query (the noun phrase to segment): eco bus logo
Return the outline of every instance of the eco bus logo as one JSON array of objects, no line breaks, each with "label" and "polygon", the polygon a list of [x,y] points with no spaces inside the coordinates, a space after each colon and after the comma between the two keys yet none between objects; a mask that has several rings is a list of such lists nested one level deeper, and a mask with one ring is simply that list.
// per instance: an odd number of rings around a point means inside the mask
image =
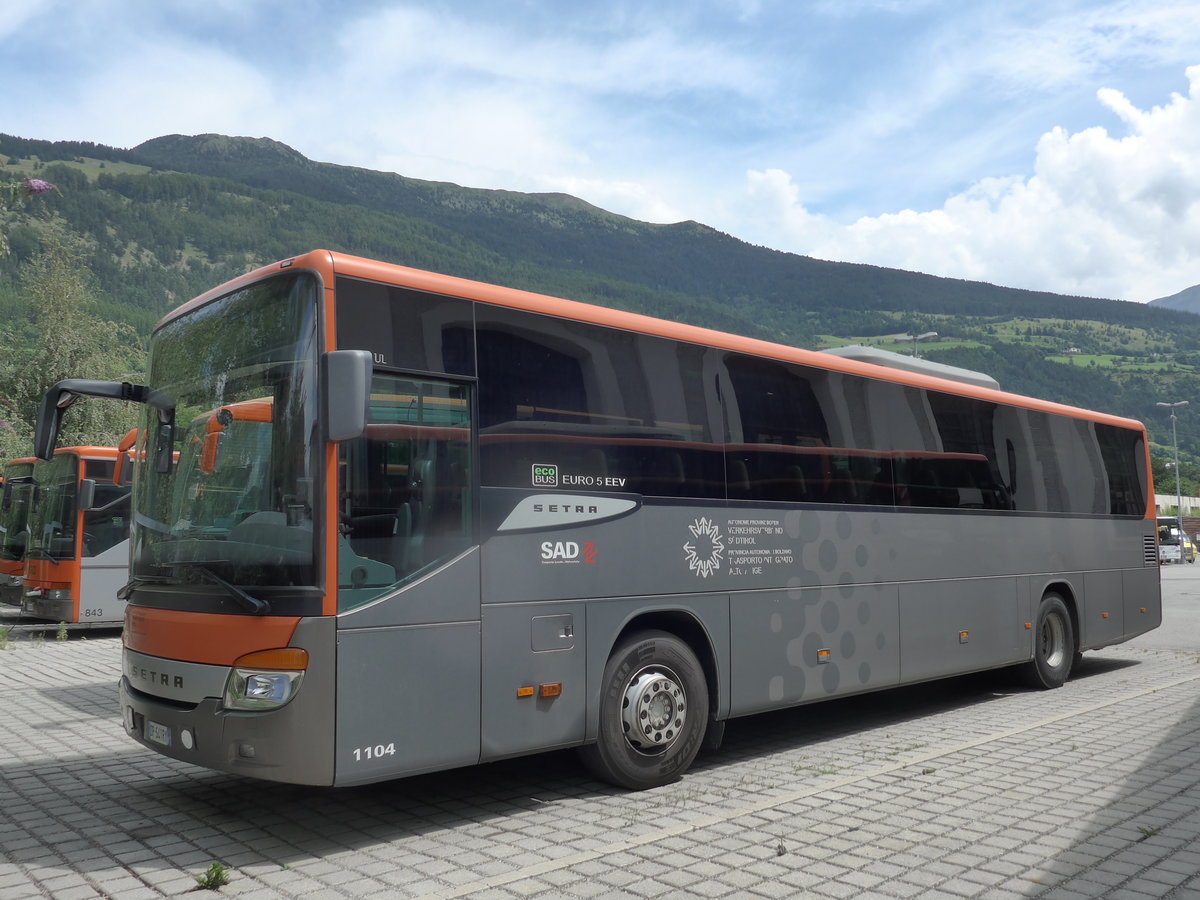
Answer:
[{"label": "eco bus logo", "polygon": [[548,464],[532,464],[532,485],[536,487],[557,487],[559,482],[557,466]]},{"label": "eco bus logo", "polygon": [[718,527],[705,516],[696,520],[688,527],[694,540],[687,543],[683,547],[690,571],[694,572],[702,578],[706,578],[719,570],[725,547]]}]

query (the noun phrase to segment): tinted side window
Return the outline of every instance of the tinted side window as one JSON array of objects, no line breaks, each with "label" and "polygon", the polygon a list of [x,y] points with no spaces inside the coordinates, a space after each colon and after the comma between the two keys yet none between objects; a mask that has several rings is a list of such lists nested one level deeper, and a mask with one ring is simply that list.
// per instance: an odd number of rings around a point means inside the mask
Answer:
[{"label": "tinted side window", "polygon": [[342,277],[336,281],[337,299],[336,326],[337,344],[340,349],[365,349],[371,351],[378,364],[409,369],[472,376],[475,372],[472,338],[472,302],[416,290]]},{"label": "tinted side window", "polygon": [[779,361],[731,354],[726,357],[725,367],[732,395],[725,398],[729,437],[725,450],[729,498],[734,499],[825,503],[892,504],[890,459],[881,447],[877,428],[865,410],[871,387],[865,379]]},{"label": "tinted side window", "polygon": [[479,306],[476,337],[479,373],[481,478],[484,485],[643,493],[654,496],[716,498],[725,496],[720,448],[713,440],[710,408],[715,408],[714,390],[707,390],[708,349],[608,328],[511,310]]},{"label": "tinted side window", "polygon": [[1109,425],[1097,424],[1095,430],[1100,452],[1104,462],[1108,500],[1108,512],[1115,515],[1143,516],[1146,508],[1145,459],[1144,443],[1140,433]]},{"label": "tinted side window", "polygon": [[1000,407],[987,401],[930,391],[925,395],[938,442],[933,448],[899,452],[896,461],[898,498],[908,505],[976,509],[1012,509],[1012,500],[1004,476],[995,431],[996,418]]}]

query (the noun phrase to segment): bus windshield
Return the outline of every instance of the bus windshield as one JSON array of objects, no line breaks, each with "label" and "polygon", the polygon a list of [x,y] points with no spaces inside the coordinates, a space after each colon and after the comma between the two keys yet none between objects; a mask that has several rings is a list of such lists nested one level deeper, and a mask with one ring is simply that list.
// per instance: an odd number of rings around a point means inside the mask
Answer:
[{"label": "bus windshield", "polygon": [[33,463],[18,463],[5,466],[5,481],[3,501],[0,505],[0,560],[14,562],[24,559],[28,534],[27,529],[28,517],[33,490],[32,475]]},{"label": "bus windshield", "polygon": [[[200,307],[168,323],[153,336],[149,381],[175,401],[174,464],[168,474],[157,472],[154,462],[160,448],[144,445],[138,454],[131,587],[153,585],[160,606],[173,588],[186,585],[191,609],[208,594],[221,595],[213,586],[292,589],[315,587],[313,500],[319,453],[315,413],[317,281],[303,272],[262,281]],[[150,410],[145,432],[153,442],[156,431]],[[295,613],[284,601],[274,612]]]},{"label": "bus windshield", "polygon": [[69,560],[75,558],[76,509],[79,475],[79,458],[71,453],[59,453],[51,461],[40,461],[35,465],[36,499],[29,515],[29,530],[28,557],[36,559]]}]

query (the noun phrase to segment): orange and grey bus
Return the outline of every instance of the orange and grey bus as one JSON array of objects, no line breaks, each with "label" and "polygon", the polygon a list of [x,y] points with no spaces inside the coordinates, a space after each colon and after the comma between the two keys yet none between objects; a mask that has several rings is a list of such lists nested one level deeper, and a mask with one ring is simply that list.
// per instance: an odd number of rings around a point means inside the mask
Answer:
[{"label": "orange and grey bus", "polygon": [[28,515],[28,541],[22,580],[21,606],[23,615],[33,619],[67,623],[105,623],[118,625],[124,621],[125,603],[117,594],[129,577],[130,486],[113,483],[116,464],[120,451],[112,447],[81,446],[57,449],[50,460],[39,461],[35,467],[32,505]]},{"label": "orange and grey bus", "polygon": [[734,717],[981,670],[1015,667],[1036,687],[1061,686],[1081,652],[1117,643],[1158,626],[1162,614],[1147,436],[1139,423],[965,383],[319,250],[254,271],[187,302],[155,327],[147,385],[68,379],[46,392],[37,435],[37,455],[49,455],[62,414],[80,395],[130,399],[148,407],[135,463],[132,543],[120,694],[125,727],[134,740],[171,757],[228,772],[292,783],[352,785],[572,746],[602,778],[635,789],[673,781]]}]

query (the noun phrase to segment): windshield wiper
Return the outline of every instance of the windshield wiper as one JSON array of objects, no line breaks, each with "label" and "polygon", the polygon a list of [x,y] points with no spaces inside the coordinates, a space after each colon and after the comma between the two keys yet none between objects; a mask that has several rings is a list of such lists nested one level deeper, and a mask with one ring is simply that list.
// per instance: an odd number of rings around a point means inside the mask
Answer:
[{"label": "windshield wiper", "polygon": [[206,566],[212,563],[224,563],[228,560],[212,560],[204,561],[178,560],[159,563],[161,567],[180,567],[188,569],[206,577],[211,581],[225,589],[227,593],[248,611],[255,615],[264,615],[270,612],[270,607],[267,601],[252,596],[237,586],[220,577]]},{"label": "windshield wiper", "polygon": [[132,576],[117,592],[116,597],[121,600],[127,601],[132,591],[137,588],[147,584],[159,584],[168,582],[170,579],[166,576]]},{"label": "windshield wiper", "polygon": [[26,554],[27,558],[43,559],[48,560],[57,567],[60,563],[60,560],[54,556],[48,551],[38,547],[29,548]]}]

